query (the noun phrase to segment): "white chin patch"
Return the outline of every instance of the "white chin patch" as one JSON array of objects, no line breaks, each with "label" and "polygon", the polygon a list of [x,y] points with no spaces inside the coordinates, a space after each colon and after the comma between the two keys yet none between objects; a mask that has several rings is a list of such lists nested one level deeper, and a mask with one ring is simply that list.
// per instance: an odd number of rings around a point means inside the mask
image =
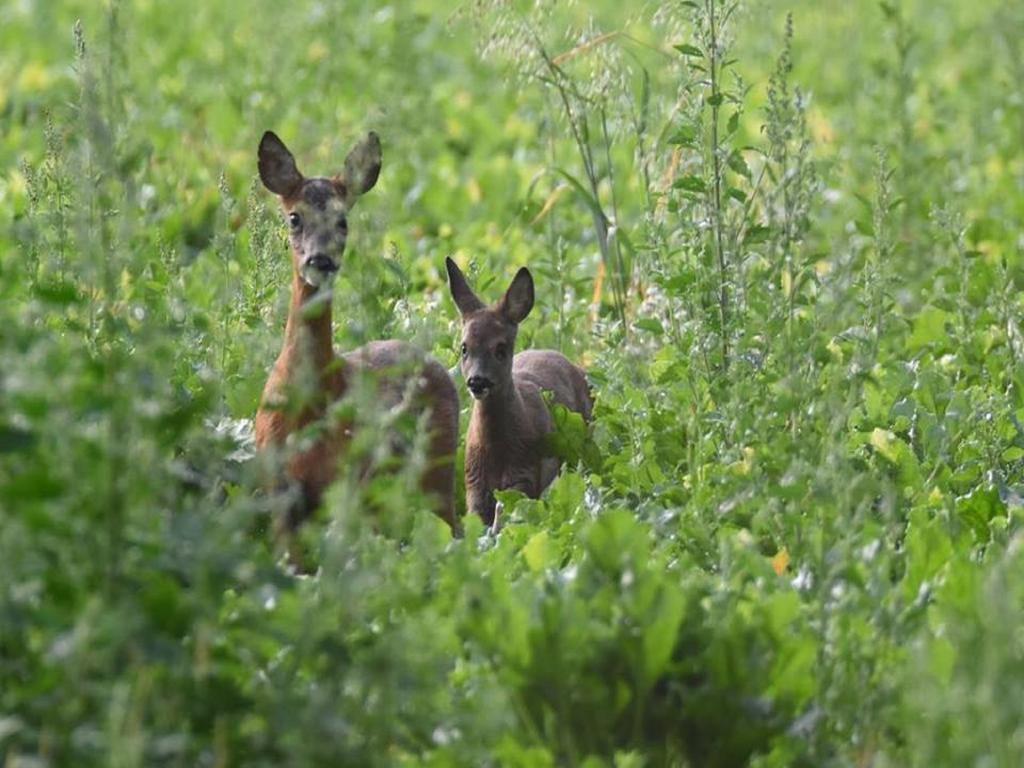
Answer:
[{"label": "white chin patch", "polygon": [[300,270],[300,275],[304,282],[313,287],[318,288],[333,283],[338,271],[326,272],[310,266],[305,266]]},{"label": "white chin patch", "polygon": [[480,401],[485,399],[489,395],[491,391],[491,387],[489,387],[482,390],[478,393],[473,391],[474,390],[469,390],[472,397],[476,400]]}]

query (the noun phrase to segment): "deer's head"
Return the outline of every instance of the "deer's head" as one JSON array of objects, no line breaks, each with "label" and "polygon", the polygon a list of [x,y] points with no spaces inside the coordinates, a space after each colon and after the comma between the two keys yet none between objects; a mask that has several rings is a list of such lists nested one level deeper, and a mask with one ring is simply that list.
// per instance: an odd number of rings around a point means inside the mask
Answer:
[{"label": "deer's head", "polygon": [[500,395],[512,387],[512,361],[518,326],[531,310],[534,302],[534,288],[532,276],[525,267],[519,270],[505,294],[498,302],[490,306],[485,305],[470,288],[462,272],[452,259],[448,258],[446,262],[451,293],[462,319],[461,370],[471,395],[479,401],[493,394]]},{"label": "deer's head", "polygon": [[348,214],[359,197],[375,185],[380,171],[382,160],[380,140],[372,131],[347,156],[342,172],[334,176],[306,178],[299,171],[292,154],[277,135],[269,131],[263,135],[258,152],[258,165],[261,181],[267,189],[279,196],[289,226],[294,269],[304,282],[314,287],[328,284],[339,270],[348,234]]}]

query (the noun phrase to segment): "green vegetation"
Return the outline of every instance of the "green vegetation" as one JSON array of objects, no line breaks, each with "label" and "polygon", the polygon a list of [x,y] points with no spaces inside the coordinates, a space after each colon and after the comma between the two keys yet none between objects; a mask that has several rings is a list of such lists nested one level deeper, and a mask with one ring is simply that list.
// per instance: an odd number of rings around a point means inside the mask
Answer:
[{"label": "green vegetation", "polygon": [[[439,0],[373,3],[27,0],[0,4],[0,748],[4,766],[384,765],[607,766],[1020,766],[1024,761],[1024,37],[1023,6],[994,0],[721,3],[468,3],[456,13]],[[463,540],[408,502],[400,478],[343,476],[303,538],[321,570],[296,578],[278,560],[246,428],[281,338],[290,274],[283,221],[256,179],[255,146],[266,128],[278,131],[310,173],[329,172],[363,131],[376,129],[385,145],[382,179],[355,211],[336,304],[338,346],[389,336],[414,340],[453,367],[458,320],[444,283],[443,257],[453,254],[485,295],[527,263],[538,281],[537,308],[521,329],[522,345],[555,347],[586,364],[599,396],[591,435],[566,418],[555,443],[572,461],[542,501],[505,497],[508,526],[494,539],[469,519]]]}]

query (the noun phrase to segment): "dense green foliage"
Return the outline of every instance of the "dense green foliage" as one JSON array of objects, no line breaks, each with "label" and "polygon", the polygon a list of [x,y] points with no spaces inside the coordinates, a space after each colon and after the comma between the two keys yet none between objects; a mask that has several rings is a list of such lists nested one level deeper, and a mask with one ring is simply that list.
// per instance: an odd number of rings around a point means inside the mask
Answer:
[{"label": "dense green foliage", "polygon": [[[1018,766],[1024,763],[1024,329],[1024,9],[1001,1],[697,4],[471,2],[455,14],[440,0],[370,3],[27,1],[0,4],[0,745],[5,766],[155,765]],[[255,148],[264,129],[277,130],[310,173],[332,172],[361,132],[376,129],[384,143],[384,173],[357,209],[335,303],[338,346],[389,336],[414,340],[453,367],[458,320],[444,285],[443,257],[454,253],[482,294],[492,295],[525,263],[537,277],[538,305],[521,330],[521,345],[556,347],[587,365],[599,397],[591,433],[566,420],[554,442],[571,461],[542,501],[505,497],[509,524],[494,538],[471,519],[461,540],[410,501],[403,478],[343,475],[303,540],[321,566],[314,576],[293,577],[276,553],[247,430],[282,333],[290,270],[283,223],[255,176]]]}]

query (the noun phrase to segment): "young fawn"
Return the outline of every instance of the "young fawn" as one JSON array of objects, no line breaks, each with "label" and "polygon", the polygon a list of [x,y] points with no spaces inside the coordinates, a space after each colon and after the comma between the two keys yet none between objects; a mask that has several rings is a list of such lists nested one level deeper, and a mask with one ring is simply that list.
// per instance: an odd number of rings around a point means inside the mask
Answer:
[{"label": "young fawn", "polygon": [[545,451],[545,437],[553,430],[552,418],[541,391],[551,391],[554,401],[590,420],[592,401],[584,372],[560,353],[549,350],[527,350],[513,356],[518,326],[531,311],[534,301],[533,279],[526,267],[519,270],[503,298],[489,308],[473,293],[456,263],[450,257],[446,261],[451,293],[462,319],[461,371],[474,402],[465,449],[465,480],[468,511],[478,513],[489,527],[498,525],[494,490],[515,489],[534,499],[552,482],[560,469],[560,460]]},{"label": "young fawn", "polygon": [[[266,384],[255,420],[256,444],[261,451],[282,451],[289,437],[315,422],[324,422],[324,430],[310,440],[293,438],[294,448],[284,452],[287,483],[300,492],[280,524],[286,534],[311,514],[336,474],[352,436],[352,423],[332,423],[327,416],[330,405],[344,397],[359,376],[372,376],[381,406],[395,409],[410,394],[413,409],[427,409],[430,434],[427,466],[420,485],[436,502],[436,512],[456,531],[453,461],[458,439],[458,395],[450,376],[440,364],[402,341],[376,341],[343,355],[336,355],[332,344],[331,283],[341,267],[348,232],[347,215],[358,198],[375,186],[382,163],[380,140],[372,132],[347,155],[342,173],[330,178],[306,178],[299,172],[292,154],[275,134],[267,131],[259,144],[258,169],[264,186],[278,196],[289,225],[293,272],[291,299],[282,348]],[[307,393],[299,406],[294,405],[296,392]]]}]

